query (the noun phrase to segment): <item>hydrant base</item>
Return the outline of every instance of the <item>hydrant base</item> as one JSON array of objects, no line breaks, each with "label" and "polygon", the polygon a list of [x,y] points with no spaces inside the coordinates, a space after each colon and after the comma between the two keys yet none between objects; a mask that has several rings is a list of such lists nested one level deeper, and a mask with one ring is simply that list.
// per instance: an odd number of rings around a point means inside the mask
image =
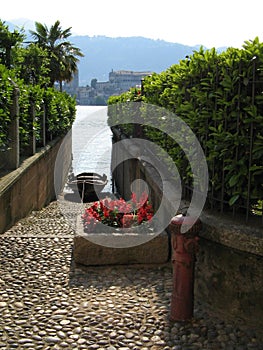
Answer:
[{"label": "hydrant base", "polygon": [[182,321],[188,321],[193,318],[194,292],[194,279],[195,259],[195,255],[198,249],[198,240],[197,233],[200,228],[200,222],[199,219],[187,235],[180,232],[181,226],[185,219],[188,224],[193,223],[193,219],[179,216],[174,218],[171,222],[170,226],[172,251],[173,277],[173,288],[171,302],[171,307],[170,320],[175,322]]}]

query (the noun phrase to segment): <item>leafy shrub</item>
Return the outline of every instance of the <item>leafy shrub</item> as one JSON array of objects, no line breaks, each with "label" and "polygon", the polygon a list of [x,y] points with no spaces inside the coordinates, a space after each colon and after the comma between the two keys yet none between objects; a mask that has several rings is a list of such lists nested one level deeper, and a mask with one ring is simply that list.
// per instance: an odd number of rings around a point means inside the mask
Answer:
[{"label": "leafy shrub", "polygon": [[[263,45],[257,37],[252,41],[246,41],[241,49],[230,48],[219,54],[215,49],[205,50],[201,47],[199,51],[195,51],[191,56],[170,67],[164,72],[144,78],[142,100],[148,103],[162,107],[174,113],[188,124],[198,139],[205,153],[209,170],[209,193],[211,197],[226,202],[231,206],[246,207],[248,203],[252,206],[263,198],[263,187],[262,183],[263,171]],[[178,144],[164,135],[161,131],[148,127],[144,129],[145,135],[165,149],[175,162],[186,185],[192,186],[192,178],[191,169],[185,156]],[[118,97],[110,98],[109,105],[127,102],[128,92]]]},{"label": "leafy shrub", "polygon": [[12,104],[13,85],[11,79],[9,71],[2,65],[0,65],[0,150],[5,150],[8,146],[8,131],[10,124],[10,112]]}]

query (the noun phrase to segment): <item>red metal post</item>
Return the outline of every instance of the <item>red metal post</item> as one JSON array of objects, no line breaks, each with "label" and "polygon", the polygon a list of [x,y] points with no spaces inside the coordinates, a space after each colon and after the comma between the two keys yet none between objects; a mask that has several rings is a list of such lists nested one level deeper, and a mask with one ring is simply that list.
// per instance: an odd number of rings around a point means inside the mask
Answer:
[{"label": "red metal post", "polygon": [[[192,218],[187,216],[177,215],[171,221],[169,226],[171,234],[172,252],[173,276],[173,288],[171,302],[171,312],[170,317],[171,321],[185,321],[189,320],[193,317],[194,297],[194,272],[196,256],[196,253],[198,249],[198,233],[201,228],[201,222],[198,218],[196,221]],[[181,233],[182,224],[192,226],[186,233]]]}]

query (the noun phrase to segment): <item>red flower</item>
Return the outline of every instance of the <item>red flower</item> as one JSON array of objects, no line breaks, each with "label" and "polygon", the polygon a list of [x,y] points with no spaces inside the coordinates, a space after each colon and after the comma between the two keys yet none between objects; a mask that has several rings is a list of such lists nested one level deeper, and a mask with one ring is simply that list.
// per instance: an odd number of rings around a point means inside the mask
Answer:
[{"label": "red flower", "polygon": [[131,197],[132,203],[136,205],[137,203],[137,198],[136,193],[132,193]]},{"label": "red flower", "polygon": [[137,223],[140,224],[145,221],[150,221],[153,216],[153,209],[151,205],[148,201],[148,195],[144,192],[138,202],[135,192],[131,194],[131,203],[127,203],[123,198],[116,200],[112,200],[106,199],[103,201],[101,200],[92,204],[89,208],[87,208],[82,216],[84,226],[87,231],[92,231],[98,222],[114,227],[129,227],[135,224],[135,219],[137,216]]}]

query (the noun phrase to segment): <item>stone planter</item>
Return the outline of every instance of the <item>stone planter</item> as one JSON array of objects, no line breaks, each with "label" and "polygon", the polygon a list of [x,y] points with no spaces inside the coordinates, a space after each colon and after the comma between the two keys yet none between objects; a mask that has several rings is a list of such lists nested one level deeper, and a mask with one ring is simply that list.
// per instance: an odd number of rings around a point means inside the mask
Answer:
[{"label": "stone planter", "polygon": [[167,232],[165,231],[157,235],[146,233],[133,233],[130,228],[127,233],[88,233],[84,232],[81,220],[78,220],[76,233],[74,239],[73,255],[75,263],[86,265],[104,265],[137,264],[160,264],[168,262],[169,258],[169,238]]}]

